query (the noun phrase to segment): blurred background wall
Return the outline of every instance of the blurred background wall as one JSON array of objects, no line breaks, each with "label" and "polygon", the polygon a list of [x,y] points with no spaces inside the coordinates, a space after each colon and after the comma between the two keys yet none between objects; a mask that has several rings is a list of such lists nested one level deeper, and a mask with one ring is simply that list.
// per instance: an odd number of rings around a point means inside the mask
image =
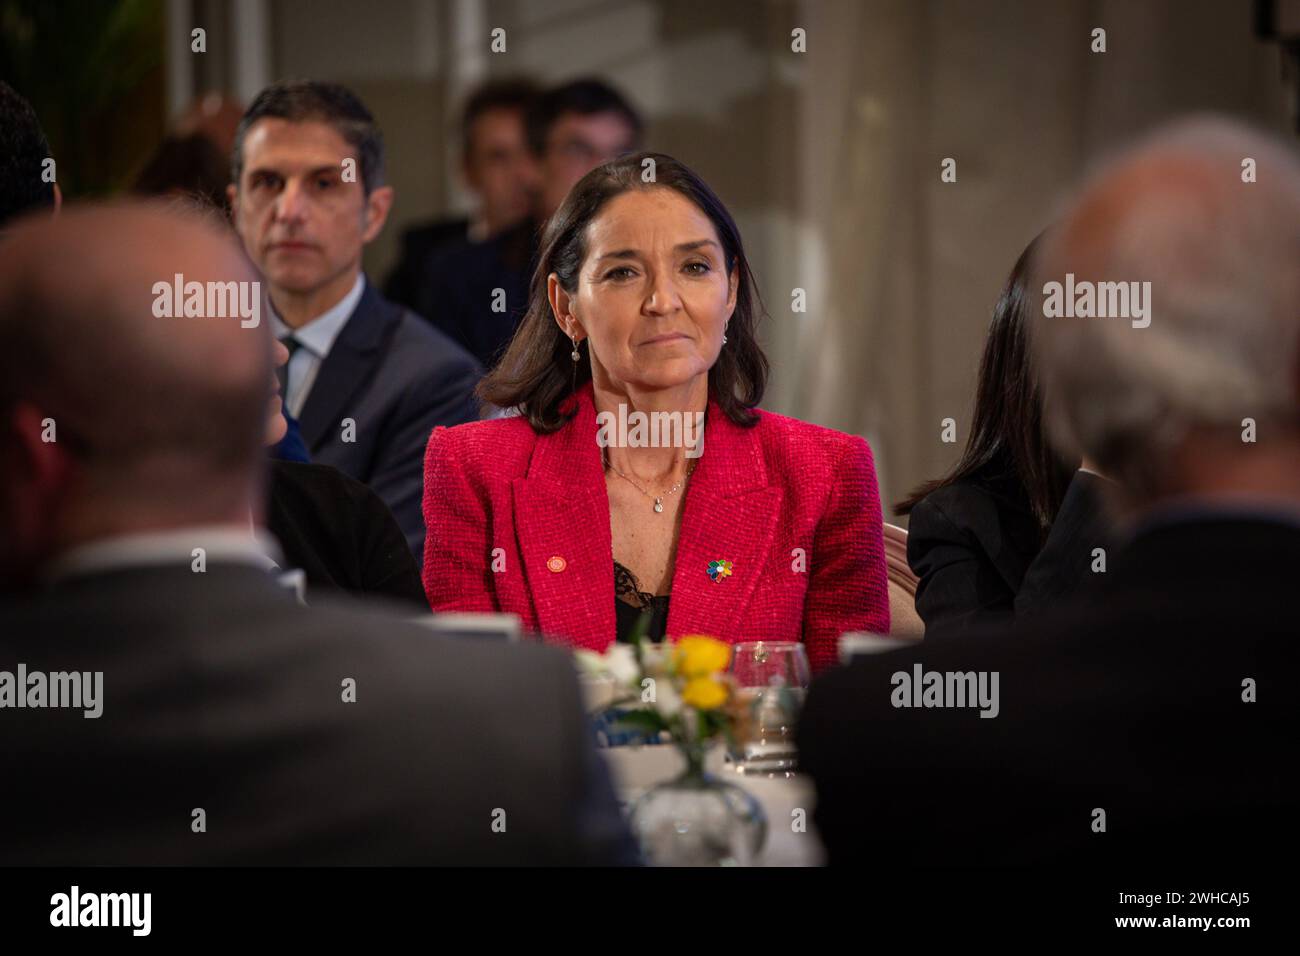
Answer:
[{"label": "blurred background wall", "polygon": [[[866,436],[875,450],[883,494],[888,502],[955,462],[968,423],[974,378],[989,313],[1004,277],[1022,248],[1050,221],[1055,203],[1099,154],[1168,118],[1194,110],[1222,111],[1294,136],[1294,80],[1285,76],[1279,47],[1254,35],[1257,6],[1249,0],[400,0],[124,0],[81,5],[0,0],[1,74],[31,99],[48,126],[64,189],[72,195],[104,193],[121,184],[196,96],[220,92],[246,101],[270,80],[291,77],[331,79],[353,86],[376,114],[387,139],[396,206],[387,230],[367,252],[367,271],[380,279],[393,264],[402,227],[464,206],[456,175],[456,117],[466,91],[484,78],[527,73],[546,83],[594,73],[618,85],[648,117],[648,147],[673,154],[701,171],[732,209],[743,232],[770,316],[764,335],[774,372],[765,407]],[[956,444],[942,443],[940,422],[950,416],[959,424]],[[489,52],[490,31],[506,30],[506,52]],[[957,182],[942,183],[940,163],[956,159]],[[206,53],[191,52],[193,28],[206,30]],[[1106,52],[1091,52],[1096,27],[1106,30]],[[806,32],[806,53],[791,50],[794,29]],[[806,312],[791,311],[794,289],[805,290]]]}]

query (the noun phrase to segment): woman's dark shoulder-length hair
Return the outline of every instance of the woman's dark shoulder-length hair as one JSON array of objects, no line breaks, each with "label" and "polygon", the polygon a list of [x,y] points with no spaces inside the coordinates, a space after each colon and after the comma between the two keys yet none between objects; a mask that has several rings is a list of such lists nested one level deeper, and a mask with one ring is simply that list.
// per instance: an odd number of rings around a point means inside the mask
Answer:
[{"label": "woman's dark shoulder-length hair", "polygon": [[960,460],[946,476],[923,483],[894,507],[897,515],[909,514],[922,499],[939,489],[970,478],[1015,481],[1024,491],[1033,514],[1044,537],[1054,521],[1073,471],[1049,444],[1045,428],[1040,389],[1033,368],[1028,322],[1033,298],[1029,289],[1034,253],[1040,240],[1035,239],[1021,254],[1004,285],[994,309],[979,370],[971,431]]},{"label": "woman's dark shoulder-length hair", "polygon": [[736,223],[719,198],[695,172],[669,155],[643,152],[622,157],[594,169],[578,182],[544,228],[537,267],[531,281],[529,306],[515,334],[499,362],[480,383],[476,392],[482,400],[503,408],[517,408],[539,434],[555,432],[573,415],[571,410],[560,411],[567,397],[592,378],[589,356],[576,363],[571,358],[573,346],[553,317],[547,293],[547,277],[554,272],[565,292],[576,293],[579,273],[586,254],[587,227],[614,197],[634,189],[671,188],[692,202],[712,222],[722,246],[728,276],[738,274],[736,305],[727,328],[727,342],[709,373],[709,391],[729,420],[746,427],[760,420],[754,410],[763,397],[769,364],[756,339],[756,326],[762,306]]}]

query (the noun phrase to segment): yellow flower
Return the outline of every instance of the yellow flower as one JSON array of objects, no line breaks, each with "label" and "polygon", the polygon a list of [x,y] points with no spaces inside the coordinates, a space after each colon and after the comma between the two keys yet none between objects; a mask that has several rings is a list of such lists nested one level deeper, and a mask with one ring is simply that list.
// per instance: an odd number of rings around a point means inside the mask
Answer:
[{"label": "yellow flower", "polygon": [[675,646],[675,662],[677,672],[688,680],[707,676],[725,670],[729,664],[731,652],[730,645],[710,637],[696,635],[682,638]]},{"label": "yellow flower", "polygon": [[727,686],[722,682],[711,677],[705,676],[694,678],[688,681],[681,695],[684,704],[703,710],[711,710],[722,706],[728,698]]}]

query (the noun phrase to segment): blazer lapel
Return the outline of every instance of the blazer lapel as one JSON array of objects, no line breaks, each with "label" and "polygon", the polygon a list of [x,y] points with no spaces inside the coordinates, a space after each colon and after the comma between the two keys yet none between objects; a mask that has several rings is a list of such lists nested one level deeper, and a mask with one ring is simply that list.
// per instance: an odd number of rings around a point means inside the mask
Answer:
[{"label": "blazer lapel", "polygon": [[299,419],[300,433],[310,451],[316,452],[331,433],[336,433],[349,406],[376,374],[400,319],[400,312],[387,304],[367,281],[366,289],[320,367]]},{"label": "blazer lapel", "polygon": [[[557,433],[538,437],[527,477],[512,481],[517,541],[539,629],[548,636],[568,638],[576,645],[601,651],[613,642],[616,628],[612,544],[608,498],[596,436],[594,406],[588,385],[578,393],[576,417]],[[699,633],[735,640],[766,638],[766,634],[742,634],[735,631],[769,561],[783,500],[783,491],[768,484],[760,441],[754,431],[736,425],[711,400],[706,420],[705,449],[687,487],[671,591],[668,637]],[[707,571],[714,560],[731,561],[731,573],[714,580]]]},{"label": "blazer lapel", "polygon": [[600,651],[613,642],[616,628],[612,541],[608,497],[596,439],[594,406],[586,391],[579,395],[577,416],[556,433],[538,437],[527,477],[512,481],[517,541],[524,566],[524,575],[540,630],[549,637],[567,638],[576,645]]},{"label": "blazer lapel", "polygon": [[[682,524],[675,560],[667,634],[673,638],[689,634],[704,634],[732,641],[766,638],[766,634],[741,634],[735,630],[767,565],[784,496],[780,488],[768,486],[760,441],[753,429],[746,429],[728,420],[716,402],[710,401],[705,428],[704,451],[687,487]],[[731,561],[730,574],[713,577],[708,573],[712,561]]]}]

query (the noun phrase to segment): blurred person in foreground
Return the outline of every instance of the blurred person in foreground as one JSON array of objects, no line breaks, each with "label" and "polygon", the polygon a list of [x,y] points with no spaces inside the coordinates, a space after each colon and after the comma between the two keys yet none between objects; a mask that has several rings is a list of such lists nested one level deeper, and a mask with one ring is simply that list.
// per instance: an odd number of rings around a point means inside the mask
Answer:
[{"label": "blurred person in foreground", "polygon": [[[427,451],[424,508],[428,532],[423,576],[432,609],[516,613],[527,628],[596,651],[632,637],[643,614],[652,640],[704,633],[729,642],[760,639],[803,642],[815,672],[835,662],[837,640],[846,630],[888,633],[890,624],[880,506],[871,451],[864,439],[759,410],[769,366],[756,337],[762,307],[735,220],[709,186],[685,165],[664,154],[635,154],[596,168],[581,180],[548,223],[528,313],[502,361],[479,387],[485,401],[519,414],[434,432]],[[655,180],[642,179],[645,162],[654,162]]]},{"label": "blurred person in foreground", "polygon": [[478,244],[491,239],[523,221],[533,210],[539,185],[537,164],[527,140],[526,118],[538,91],[530,80],[517,78],[488,81],[470,93],[460,118],[461,176],[476,205],[470,216],[454,216],[416,225],[403,233],[400,260],[385,284],[386,297],[417,311],[417,292],[425,263],[434,252],[445,247]]},{"label": "blurred person in foreground", "polygon": [[262,91],[248,108],[237,134],[229,198],[235,227],[266,282],[275,335],[292,353],[284,375],[285,400],[314,462],[330,465],[371,487],[393,511],[418,561],[425,534],[420,514],[421,455],[432,428],[477,419],[478,410],[471,393],[481,370],[464,350],[410,312],[384,299],[361,272],[362,249],[382,230],[395,194],[384,182],[384,143],[372,115],[352,92],[336,84],[304,81],[273,85]]},{"label": "blurred person in foreground", "polygon": [[1086,460],[1074,467],[1051,444],[1043,414],[1041,393],[1031,354],[1029,311],[1036,307],[1029,271],[1036,241],[1023,250],[996,303],[980,365],[969,438],[959,460],[947,476],[924,483],[894,509],[898,515],[910,515],[907,540],[908,562],[918,581],[914,606],[925,624],[926,639],[1033,615],[1089,585],[1095,548],[1110,549],[1111,543],[1102,497],[1105,480]]},{"label": "blurred person in foreground", "polygon": [[[1235,874],[1259,864],[1293,860],[1297,836],[1292,761],[1298,726],[1289,684],[1298,667],[1293,588],[1300,555],[1300,168],[1295,148],[1224,120],[1199,118],[1163,129],[1101,168],[1048,234],[1034,268],[1034,339],[1049,426],[1062,447],[1093,460],[1123,496],[1129,539],[1109,560],[1104,587],[1090,600],[1066,603],[1024,624],[858,660],[814,683],[799,729],[801,760],[817,785],[816,821],[833,863],[1103,865],[1127,876],[1143,872]],[[1060,313],[1052,297],[1067,283],[1137,282],[1148,320]],[[1242,182],[1242,157],[1258,162],[1258,182]]]},{"label": "blurred person in foreground", "polygon": [[[604,772],[591,747],[570,659],[542,647],[440,637],[392,619],[386,606],[326,601],[305,609],[268,574],[276,550],[249,519],[261,511],[268,415],[277,411],[267,326],[219,316],[160,318],[153,313],[154,285],[179,273],[193,282],[253,282],[256,277],[230,237],[202,221],[152,207],[119,205],[66,211],[56,221],[27,219],[0,240],[0,577],[37,592],[0,603],[0,697],[6,812],[0,824],[0,863],[56,865],[179,864],[482,864],[619,862],[630,858],[629,844]],[[494,807],[509,813],[508,831],[492,832]],[[69,261],[78,263],[78,283],[65,281]],[[14,687],[18,664],[28,673],[27,687]]]},{"label": "blurred person in foreground", "polygon": [[511,339],[529,305],[529,283],[538,259],[541,231],[574,185],[592,169],[641,147],[644,125],[640,115],[616,89],[597,79],[578,79],[550,89],[534,99],[526,118],[527,142],[540,178],[533,208],[527,218],[485,242],[464,241],[433,251],[422,270],[414,301],[414,309],[467,348],[487,370],[492,368]]}]

